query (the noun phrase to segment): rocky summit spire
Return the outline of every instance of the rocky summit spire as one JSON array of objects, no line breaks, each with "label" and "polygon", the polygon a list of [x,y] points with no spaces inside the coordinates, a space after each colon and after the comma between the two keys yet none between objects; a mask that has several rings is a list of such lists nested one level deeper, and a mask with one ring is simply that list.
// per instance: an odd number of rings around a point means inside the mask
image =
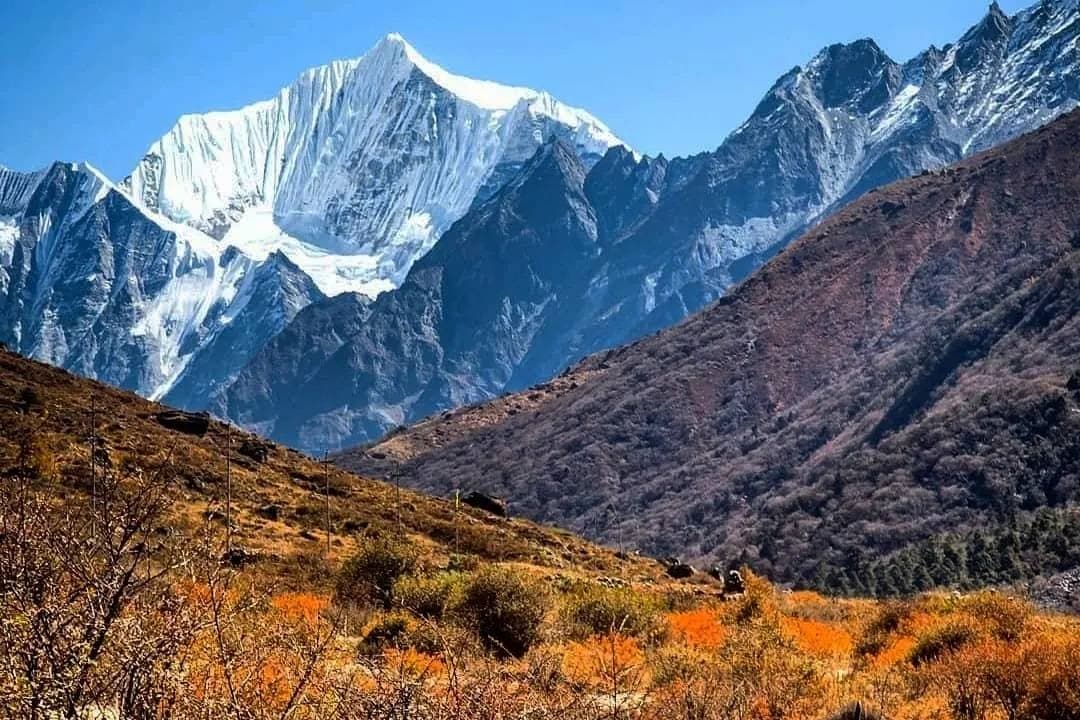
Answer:
[{"label": "rocky summit spire", "polygon": [[964,39],[975,38],[985,41],[993,41],[1007,38],[1012,31],[1013,21],[1002,9],[998,3],[994,0],[990,5],[988,12],[981,22],[972,29]]},{"label": "rocky summit spire", "polygon": [[957,59],[957,68],[963,72],[967,73],[981,66],[990,59],[1002,53],[1013,31],[1013,20],[1003,12],[997,2],[992,2],[986,16],[963,36],[958,44]]}]

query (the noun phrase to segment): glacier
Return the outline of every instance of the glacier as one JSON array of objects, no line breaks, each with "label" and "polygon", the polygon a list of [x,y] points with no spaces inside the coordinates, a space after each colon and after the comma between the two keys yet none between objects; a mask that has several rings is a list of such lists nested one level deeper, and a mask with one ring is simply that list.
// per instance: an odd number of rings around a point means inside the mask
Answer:
[{"label": "glacier", "polygon": [[525,162],[543,142],[555,136],[572,143],[586,164],[594,164],[610,147],[624,143],[588,112],[562,104],[545,92],[456,76],[426,59],[398,34],[390,33],[363,56],[307,70],[275,97],[234,111],[183,116],[167,134],[153,144],[121,187],[142,208],[257,254],[279,249],[309,274],[327,295],[356,290],[372,297],[401,283],[411,266],[479,198],[487,197]]}]

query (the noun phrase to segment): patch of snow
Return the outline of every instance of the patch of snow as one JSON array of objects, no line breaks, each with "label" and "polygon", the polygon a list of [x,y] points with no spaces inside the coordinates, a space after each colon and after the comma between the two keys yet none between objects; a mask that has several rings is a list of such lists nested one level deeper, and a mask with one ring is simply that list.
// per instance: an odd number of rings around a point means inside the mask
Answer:
[{"label": "patch of snow", "polygon": [[14,247],[19,235],[18,217],[9,215],[0,215],[0,267],[4,267],[9,266],[12,260],[12,255]]},{"label": "patch of snow", "polygon": [[324,294],[333,296],[347,292],[358,292],[373,298],[395,286],[389,281],[379,277],[378,257],[370,254],[343,255],[330,252],[318,246],[300,240],[283,231],[274,221],[272,211],[264,207],[247,212],[227,233],[221,242],[223,247],[233,246],[253,260],[262,262],[273,252],[280,251],[310,277]]},{"label": "patch of snow", "polygon": [[651,313],[656,308],[656,290],[658,279],[660,275],[660,270],[646,275],[643,281],[644,305],[645,314]]},{"label": "patch of snow", "polygon": [[[221,317],[212,318],[211,313],[218,312],[223,315],[233,301],[254,263],[243,255],[238,255],[222,268],[212,261],[191,265],[188,258],[177,256],[177,265],[189,265],[189,270],[173,277],[162,291],[144,306],[141,318],[131,329],[132,337],[149,337],[159,349],[158,357],[161,382],[147,394],[152,400],[160,399],[173,387],[194,355],[190,348],[197,347],[212,329],[209,325],[220,324]],[[178,244],[178,254],[188,248]]]},{"label": "patch of snow", "polygon": [[883,116],[877,124],[872,133],[872,137],[876,139],[890,134],[895,130],[915,103],[921,90],[920,86],[913,84],[908,84],[899,91],[889,104]]}]

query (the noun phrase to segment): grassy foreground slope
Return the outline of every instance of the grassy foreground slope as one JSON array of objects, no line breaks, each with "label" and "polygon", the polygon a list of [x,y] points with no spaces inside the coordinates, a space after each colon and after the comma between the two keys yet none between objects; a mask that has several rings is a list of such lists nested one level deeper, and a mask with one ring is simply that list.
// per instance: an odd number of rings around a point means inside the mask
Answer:
[{"label": "grassy foreground slope", "polygon": [[[169,521],[190,534],[203,532],[208,523],[214,533],[225,536],[227,480],[231,480],[232,544],[248,554],[248,563],[276,577],[302,572],[301,580],[327,582],[326,569],[350,553],[364,534],[399,531],[435,558],[444,560],[453,554],[474,555],[483,560],[513,562],[588,575],[618,574],[660,577],[659,565],[636,558],[619,559],[612,551],[582,540],[570,533],[517,519],[505,519],[447,501],[358,476],[213,420],[202,434],[166,428],[157,418],[170,409],[133,395],[0,350],[0,475],[15,473],[24,443],[47,464],[44,470],[59,498],[74,514],[88,510],[92,503],[90,447],[92,417],[96,411],[97,478],[154,477],[169,486]],[[332,537],[326,554],[327,486]]]}]

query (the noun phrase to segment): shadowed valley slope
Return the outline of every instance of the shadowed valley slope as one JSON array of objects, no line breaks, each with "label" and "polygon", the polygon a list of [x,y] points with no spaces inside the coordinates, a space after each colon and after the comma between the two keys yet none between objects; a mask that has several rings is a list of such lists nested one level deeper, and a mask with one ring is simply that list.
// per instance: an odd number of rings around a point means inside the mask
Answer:
[{"label": "shadowed valley slope", "polygon": [[[1079,191],[1080,114],[1074,113],[1031,135],[942,171],[925,174],[870,194],[811,231],[715,305],[668,331],[586,360],[557,382],[485,405],[444,414],[339,459],[346,466],[398,472],[412,486],[440,493],[469,487],[509,498],[517,511],[603,539],[628,538],[652,552],[744,559],[782,579],[809,581],[829,577],[861,587],[894,570],[870,555],[941,551],[953,544],[991,543],[991,554],[1012,560],[1013,530],[1045,511],[1057,523],[1080,498],[1080,212]],[[990,580],[1051,570],[1070,558],[1024,558],[1024,567],[986,569]],[[884,583],[919,586],[928,579],[899,578]],[[979,527],[987,537],[946,536]]]}]

